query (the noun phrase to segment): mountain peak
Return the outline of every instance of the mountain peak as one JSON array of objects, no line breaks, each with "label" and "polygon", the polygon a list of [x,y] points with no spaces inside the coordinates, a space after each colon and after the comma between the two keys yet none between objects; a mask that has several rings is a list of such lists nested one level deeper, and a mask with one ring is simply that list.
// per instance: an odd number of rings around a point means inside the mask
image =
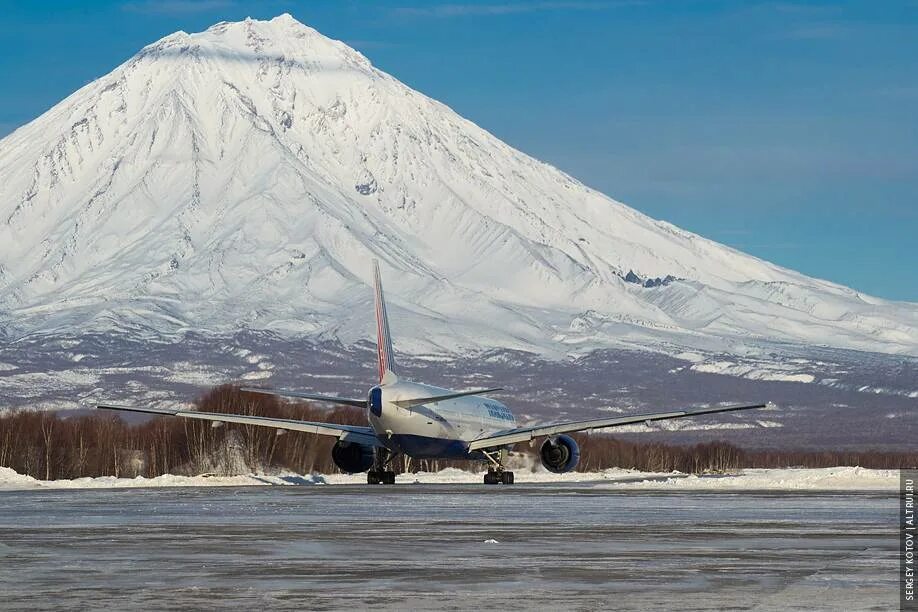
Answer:
[{"label": "mountain peak", "polygon": [[314,35],[327,38],[316,30],[301,22],[288,13],[283,13],[268,20],[261,20],[250,17],[235,22],[227,21],[219,22],[209,27],[205,32],[223,32],[228,29],[237,28],[257,29],[267,33],[272,31],[276,34],[284,35],[295,34]]},{"label": "mountain peak", "polygon": [[205,57],[238,61],[245,59],[307,62],[315,69],[327,68],[334,69],[344,64],[365,69],[371,68],[369,61],[361,54],[344,43],[328,38],[312,28],[300,22],[287,12],[268,20],[257,20],[249,17],[241,21],[216,23],[204,31],[190,34],[183,31],[175,32],[144,48],[137,56],[143,58],[170,56]]},{"label": "mountain peak", "polygon": [[289,13],[285,12],[274,17],[269,22],[275,23],[279,23],[308,29],[312,31],[316,31],[315,30],[307,26],[295,18]]},{"label": "mountain peak", "polygon": [[648,217],[519,152],[449,109],[377,70],[357,52],[284,14],[268,21],[221,22],[200,33],[176,32],[154,43],[108,75],[83,88],[0,142],[0,332],[12,335],[50,329],[207,330],[223,333],[249,328],[353,342],[372,337],[370,259],[381,261],[403,348],[430,351],[467,346],[498,346],[560,352],[615,345],[664,350],[679,347],[731,350],[763,340],[918,354],[918,309],[914,305],[854,299],[850,290],[781,268]]}]

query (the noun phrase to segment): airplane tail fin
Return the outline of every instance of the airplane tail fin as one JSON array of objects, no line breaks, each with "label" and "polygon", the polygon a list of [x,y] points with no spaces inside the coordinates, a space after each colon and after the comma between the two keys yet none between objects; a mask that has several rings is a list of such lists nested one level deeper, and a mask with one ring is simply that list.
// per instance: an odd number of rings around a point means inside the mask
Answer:
[{"label": "airplane tail fin", "polygon": [[396,380],[394,360],[389,326],[378,261],[374,259],[375,306],[377,323],[377,344],[379,379],[380,383],[392,382]]}]

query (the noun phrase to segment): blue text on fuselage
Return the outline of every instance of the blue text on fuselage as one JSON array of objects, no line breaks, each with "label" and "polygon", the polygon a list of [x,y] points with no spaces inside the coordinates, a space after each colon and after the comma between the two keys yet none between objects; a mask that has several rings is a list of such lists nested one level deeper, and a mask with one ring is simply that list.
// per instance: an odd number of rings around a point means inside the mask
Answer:
[{"label": "blue text on fuselage", "polygon": [[514,418],[508,409],[502,405],[494,402],[484,402],[483,404],[488,411],[488,414],[493,418],[510,421],[514,421]]}]

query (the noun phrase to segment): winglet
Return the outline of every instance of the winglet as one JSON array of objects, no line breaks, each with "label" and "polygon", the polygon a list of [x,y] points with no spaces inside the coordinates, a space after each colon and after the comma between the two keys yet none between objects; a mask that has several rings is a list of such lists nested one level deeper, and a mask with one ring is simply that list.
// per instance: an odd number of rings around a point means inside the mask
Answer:
[{"label": "winglet", "polygon": [[375,303],[377,329],[377,346],[379,379],[380,383],[388,383],[395,382],[397,378],[394,372],[395,366],[385,300],[380,276],[378,259],[373,259],[374,269]]}]

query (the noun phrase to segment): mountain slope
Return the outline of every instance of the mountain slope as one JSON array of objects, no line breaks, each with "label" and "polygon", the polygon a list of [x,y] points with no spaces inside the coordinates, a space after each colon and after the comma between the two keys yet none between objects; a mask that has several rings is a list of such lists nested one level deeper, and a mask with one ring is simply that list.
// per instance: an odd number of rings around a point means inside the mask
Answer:
[{"label": "mountain slope", "polygon": [[614,345],[633,345],[676,353],[685,349],[745,353],[765,343],[810,344],[918,356],[918,305],[885,301],[787,270],[648,217],[515,150],[450,110],[375,69],[361,54],[284,15],[269,21],[222,22],[199,34],[176,33],[150,45],[117,69],[71,95],[39,118],[0,141],[0,325],[8,338],[35,332],[114,329],[137,336],[197,330],[223,334],[246,328],[353,343],[372,336],[370,259],[381,259],[398,350],[422,352],[498,346],[555,353]]}]

